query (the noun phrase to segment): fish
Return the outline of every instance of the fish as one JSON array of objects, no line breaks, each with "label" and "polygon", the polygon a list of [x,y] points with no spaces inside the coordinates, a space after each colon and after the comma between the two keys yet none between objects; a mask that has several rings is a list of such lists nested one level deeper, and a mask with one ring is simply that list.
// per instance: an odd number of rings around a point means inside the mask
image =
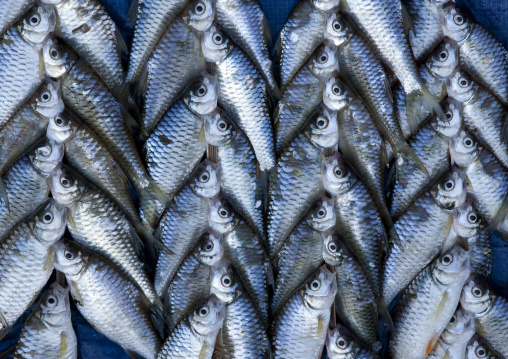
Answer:
[{"label": "fish", "polygon": [[34,8],[13,26],[6,30],[0,39],[0,83],[2,83],[2,100],[0,104],[0,129],[9,120],[23,103],[29,99],[46,78],[42,50],[42,44],[55,26],[55,14],[51,7],[38,6]]},{"label": "fish", "polygon": [[271,357],[271,351],[270,342],[264,326],[263,320],[253,301],[243,286],[241,280],[230,264],[227,260],[223,260],[213,267],[211,282],[211,293],[216,295],[219,299],[226,304],[226,311],[222,329],[222,344],[221,349],[222,357],[226,359],[235,358],[254,358],[267,359]]},{"label": "fish", "polygon": [[58,204],[67,208],[67,227],[74,240],[86,248],[103,256],[113,263],[128,278],[139,287],[151,303],[162,312],[162,305],[146,272],[138,256],[138,252],[142,244],[133,227],[113,201],[109,199],[106,194],[83,178],[69,167],[61,164],[53,172],[50,179],[50,183],[52,195]]},{"label": "fish", "polygon": [[295,290],[304,284],[305,279],[315,272],[323,263],[323,241],[322,234],[335,227],[336,219],[333,200],[322,196],[312,204],[309,211],[301,221],[297,224],[283,244],[277,254],[272,261],[274,270],[274,286],[272,302],[272,314],[277,313],[279,308]]},{"label": "fish", "polygon": [[265,233],[263,212],[264,208],[264,197],[262,180],[258,179],[256,174],[257,168],[257,163],[253,148],[245,135],[237,128],[224,111],[217,109],[205,118],[205,136],[208,144],[217,147],[221,188],[221,194],[229,201],[242,217],[248,221],[256,231],[257,235],[264,239]]},{"label": "fish", "polygon": [[244,50],[259,70],[272,92],[276,97],[279,93],[278,85],[275,80],[272,68],[273,66],[270,53],[271,37],[270,29],[264,13],[259,3],[254,0],[218,0],[214,2],[217,21],[223,28],[227,34],[238,46]]},{"label": "fish", "polygon": [[466,198],[466,174],[457,167],[452,167],[438,182],[432,189],[423,193],[415,200],[395,223],[393,228],[390,232],[390,244],[388,256],[385,265],[383,284],[383,296],[387,307],[406,286],[440,253],[450,232],[453,218],[453,210],[463,204]]},{"label": "fish", "polygon": [[224,249],[224,258],[230,261],[239,274],[246,288],[257,307],[266,326],[268,326],[270,316],[269,297],[269,286],[273,277],[269,259],[265,250],[262,238],[260,238],[245,220],[239,216],[227,201],[220,194],[209,201],[208,221],[211,229],[223,235]]},{"label": "fish", "polygon": [[459,61],[460,68],[469,74],[484,87],[497,96],[504,105],[508,107],[508,52],[500,41],[484,26],[467,18],[456,6],[449,6],[444,9],[442,25],[442,29],[445,35],[457,43],[460,52]]},{"label": "fish", "polygon": [[224,254],[224,248],[221,236],[209,231],[202,236],[193,251],[183,260],[168,287],[165,294],[165,316],[170,323],[170,331],[194,309],[199,302],[210,294],[211,285],[212,267],[216,265],[222,258]]},{"label": "fish", "polygon": [[201,32],[211,26],[214,18],[214,12],[211,0],[190,0],[178,17],[173,20],[164,32],[147,61],[146,70],[146,84],[141,85],[145,93],[141,121],[141,133],[144,138],[148,137],[170,105],[174,103],[190,82],[194,81],[205,68],[205,61],[201,48]]},{"label": "fish", "polygon": [[211,359],[213,354],[216,340],[219,330],[222,328],[225,316],[225,304],[217,298],[216,294],[212,294],[198,305],[189,316],[182,320],[165,341],[157,358],[160,359],[179,359],[190,358]]},{"label": "fish", "polygon": [[402,6],[401,1],[392,1],[388,2],[377,0],[358,1],[354,0],[341,0],[341,10],[357,27],[365,36],[389,70],[392,71],[401,84],[406,95],[406,103],[410,127],[414,130],[418,127],[416,121],[417,115],[423,108],[432,111],[441,116],[443,112],[438,103],[420,77],[402,21]]},{"label": "fish", "polygon": [[484,283],[473,275],[465,284],[462,293],[460,300],[461,307],[465,310],[473,314],[475,318],[476,332],[484,338],[491,347],[503,357],[508,356],[508,349],[506,345],[506,338],[508,326],[506,319],[506,313],[508,309],[508,302],[505,298],[497,294]]},{"label": "fish", "polygon": [[427,357],[430,359],[442,359],[446,358],[453,359],[461,359],[465,358],[467,344],[471,338],[475,333],[475,325],[474,316],[459,307],[449,322],[432,351]]},{"label": "fish", "polygon": [[[174,17],[180,12],[187,2],[186,0],[138,0],[137,4],[135,25],[134,28],[134,34],[130,51],[128,72],[125,81],[128,83],[134,83],[139,80],[147,61],[149,57],[163,33]],[[135,2],[133,6],[136,6]]]},{"label": "fish", "polygon": [[236,124],[248,137],[254,149],[261,171],[268,171],[276,165],[274,150],[273,133],[270,115],[269,95],[267,85],[254,64],[240,48],[234,45],[232,41],[215,24],[203,33],[201,43],[204,56],[206,61],[215,64],[215,71],[218,81],[219,92],[218,97],[218,103],[231,117]]},{"label": "fish", "polygon": [[356,256],[366,271],[375,294],[378,298],[381,292],[382,268],[382,259],[387,247],[387,242],[385,229],[376,205],[370,193],[364,184],[348,167],[340,153],[326,157],[323,161],[321,169],[325,190],[333,196],[335,215],[337,219],[335,227],[351,250]]},{"label": "fish", "polygon": [[474,133],[475,137],[491,150],[498,159],[502,162],[505,167],[508,167],[508,145],[504,137],[505,119],[508,113],[501,102],[489,92],[477,84],[463,71],[459,71],[449,78],[447,84],[447,89],[449,96],[462,103],[463,121],[468,130]]},{"label": "fish", "polygon": [[151,320],[147,309],[149,303],[141,290],[120,270],[112,263],[100,255],[89,251],[75,243],[67,240],[62,240],[55,245],[55,268],[65,274],[73,301],[81,314],[95,329],[129,352],[135,353],[149,359],[155,359],[161,345],[160,340]]},{"label": "fish", "polygon": [[35,2],[35,0],[2,0],[0,4],[0,36],[15,23]]},{"label": "fish", "polygon": [[485,341],[484,339],[479,336],[480,335],[475,334],[469,342],[467,346],[466,354],[465,358],[468,359],[501,359],[490,347]]},{"label": "fish", "polygon": [[1,309],[0,316],[0,338],[4,337],[15,323],[31,305],[36,299],[39,293],[43,288],[53,272],[53,263],[54,251],[52,247],[61,237],[65,230],[65,209],[57,205],[53,200],[50,200],[27,219],[16,226],[0,244],[0,269],[2,273],[0,280],[1,285],[0,296]]},{"label": "fish", "polygon": [[0,241],[20,222],[25,219],[47,200],[50,190],[48,178],[53,170],[61,161],[64,153],[62,145],[48,141],[43,140],[22,156],[6,171],[2,177],[2,181],[5,185],[7,201],[2,197],[0,204]]},{"label": "fish", "polygon": [[[197,79],[189,91],[187,91],[185,97],[172,105],[163,116],[145,142],[143,151],[148,173],[167,198],[173,198],[177,192],[185,183],[202,159],[207,147],[204,128],[205,115],[211,114],[217,106],[217,86],[215,77],[203,72]],[[143,210],[144,219],[152,228],[156,228],[165,206],[157,197],[152,197],[152,204]]]},{"label": "fish", "polygon": [[323,256],[325,263],[335,268],[334,272],[337,282],[337,293],[335,299],[335,308],[341,323],[347,326],[359,340],[371,349],[377,352],[381,349],[381,343],[377,332],[378,318],[378,313],[376,301],[376,296],[366,272],[360,263],[354,256],[349,248],[345,245],[344,241],[337,232],[333,231],[323,236]]},{"label": "fish", "polygon": [[433,116],[431,120],[422,125],[409,142],[409,144],[416,154],[422,161],[427,173],[420,169],[415,162],[409,159],[400,158],[394,161],[394,167],[395,174],[393,180],[394,184],[391,194],[391,202],[390,211],[392,218],[398,219],[416,197],[431,184],[433,179],[441,177],[450,168],[449,149],[449,144],[450,138],[456,135],[459,131],[462,125],[462,120],[461,105],[451,100],[446,100],[443,106],[445,113],[445,117],[441,118],[437,116]]},{"label": "fish", "polygon": [[50,287],[44,294],[37,304],[37,306],[25,322],[18,341],[16,345],[15,358],[26,359],[33,358],[35,353],[42,356],[66,359],[78,359],[78,347],[77,338],[72,325],[69,295],[70,287],[63,287],[55,282]]},{"label": "fish", "polygon": [[462,288],[470,274],[470,268],[469,257],[466,251],[457,246],[444,253],[429,266],[424,269],[410,284],[403,293],[392,312],[392,316],[395,328],[387,354],[392,358],[425,358],[430,352],[438,340],[441,334],[453,316],[459,302]]},{"label": "fish", "polygon": [[174,254],[160,252],[155,270],[155,288],[159,297],[163,298],[170,281],[175,274],[181,262],[198,242],[209,226],[207,218],[209,207],[209,200],[217,195],[220,190],[220,180],[216,164],[206,159],[196,169],[185,185],[173,199],[167,210],[162,217],[156,232],[156,238],[160,239],[163,245]]},{"label": "fish", "polygon": [[280,157],[277,166],[277,172],[273,177],[269,192],[268,229],[268,248],[270,259],[274,257],[294,227],[304,215],[310,206],[324,192],[321,175],[321,161],[324,156],[325,149],[337,147],[338,135],[337,113],[323,107],[312,119],[303,131],[298,134],[290,143]]},{"label": "fish", "polygon": [[116,24],[100,1],[96,0],[41,0],[41,2],[54,6],[58,25],[54,28],[54,33],[77,51],[90,65],[98,74],[113,94],[118,97],[122,93],[125,75],[121,59],[121,52],[125,45]]},{"label": "fish", "polygon": [[280,86],[283,92],[293,77],[314,51],[324,40],[328,17],[338,9],[340,0],[304,0],[297,4],[282,28],[280,35],[280,52],[279,56],[280,72]]},{"label": "fish", "polygon": [[296,291],[292,295],[285,303],[275,317],[271,329],[271,339],[273,358],[279,359],[286,358],[295,358],[299,357],[313,359],[320,358],[327,335],[331,309],[337,290],[336,276],[323,266],[306,280],[306,284]]},{"label": "fish", "polygon": [[312,114],[323,101],[324,83],[334,72],[338,71],[337,52],[333,44],[325,43],[316,49],[314,53],[302,67],[298,71],[289,83],[282,94],[282,98],[277,105],[274,116],[275,145],[277,154],[281,153],[304,126]]},{"label": "fish", "polygon": [[363,348],[348,329],[342,325],[338,324],[335,328],[328,330],[326,341],[326,349],[328,358],[333,359],[379,359],[378,356],[367,349]]}]

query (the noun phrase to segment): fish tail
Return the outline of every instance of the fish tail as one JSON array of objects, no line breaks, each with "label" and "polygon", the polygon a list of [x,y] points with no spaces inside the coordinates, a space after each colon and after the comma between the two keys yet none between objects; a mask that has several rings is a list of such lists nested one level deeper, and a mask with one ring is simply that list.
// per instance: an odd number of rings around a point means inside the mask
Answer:
[{"label": "fish tail", "polygon": [[2,179],[0,176],[0,194],[6,206],[8,211],[10,211],[9,201],[6,189]]},{"label": "fish tail", "polygon": [[146,187],[138,190],[140,208],[143,214],[146,221],[152,228],[156,228],[160,217],[160,213],[163,211],[163,207],[167,207],[170,202],[169,198],[165,195],[155,183],[152,182]]},{"label": "fish tail", "polygon": [[151,303],[149,310],[150,315],[155,329],[162,338],[166,338],[166,330],[167,324],[165,320],[164,313],[164,307],[162,302],[159,297],[155,297]]},{"label": "fish tail", "polygon": [[387,329],[390,333],[394,332],[395,328],[390,314],[386,305],[385,304],[384,299],[378,297],[377,302],[377,308],[378,310],[380,327],[383,327]]},{"label": "fish tail", "polygon": [[427,111],[433,112],[439,116],[439,117],[444,116],[444,112],[439,103],[427,88],[423,87],[420,89],[412,92],[406,95],[406,104],[407,118],[410,129],[412,133],[415,133],[418,128],[420,124],[417,119],[419,113]]},{"label": "fish tail", "polygon": [[[161,242],[146,228],[141,224],[140,224],[135,227],[136,231],[139,235],[150,247],[151,248],[156,249],[160,251],[166,252],[168,254],[175,254],[170,250]],[[155,258],[156,256],[152,253],[152,257]]]}]

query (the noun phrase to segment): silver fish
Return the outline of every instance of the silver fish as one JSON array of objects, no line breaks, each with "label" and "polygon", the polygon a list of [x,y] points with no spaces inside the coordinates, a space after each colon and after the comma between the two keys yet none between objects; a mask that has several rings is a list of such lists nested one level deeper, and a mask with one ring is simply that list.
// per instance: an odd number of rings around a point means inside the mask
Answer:
[{"label": "silver fish", "polygon": [[355,176],[345,164],[341,155],[337,153],[324,159],[322,166],[322,173],[325,188],[333,197],[335,214],[337,219],[336,228],[356,256],[366,271],[376,296],[380,296],[381,288],[381,274],[382,258],[387,246],[386,232],[376,205],[369,191],[360,179]]},{"label": "silver fish", "polygon": [[128,351],[135,353],[149,359],[155,359],[161,344],[147,310],[147,305],[142,292],[120,271],[110,262],[99,255],[90,252],[70,241],[61,241],[56,244],[55,268],[64,273],[70,288],[73,300],[83,317],[97,330],[108,338]]},{"label": "silver fish", "polygon": [[222,258],[224,254],[224,247],[222,241],[222,236],[209,232],[203,235],[192,253],[183,260],[171,281],[165,294],[165,301],[164,305],[167,319],[170,323],[170,331],[175,328],[178,323],[191,312],[202,299],[207,297],[210,293],[211,284],[212,266],[216,265]]},{"label": "silver fish", "polygon": [[338,136],[337,113],[322,106],[321,113],[317,114],[300,134],[292,140],[280,157],[277,166],[277,173],[271,184],[268,217],[268,243],[270,258],[273,258],[285,240],[313,202],[318,198],[323,191],[323,186],[321,176],[321,160],[324,155],[324,149],[337,147]]},{"label": "silver fish", "polygon": [[0,80],[3,99],[0,103],[0,128],[8,121],[15,112],[36,90],[46,77],[41,49],[43,42],[55,26],[55,15],[52,8],[40,6],[33,9],[16,25],[7,30],[0,40],[0,51],[2,55],[0,59]]},{"label": "silver fish", "polygon": [[126,83],[134,83],[139,80],[148,59],[167,26],[186,4],[186,0],[140,0],[138,4],[132,44],[130,51],[129,67],[126,79]]},{"label": "silver fish", "polygon": [[213,22],[214,12],[211,0],[193,0],[188,3],[179,16],[172,21],[157,44],[147,62],[146,73],[145,95],[141,123],[141,132],[144,137],[148,137],[164,113],[175,101],[189,83],[195,79],[205,68],[205,60],[202,54],[200,32],[206,30]]},{"label": "silver fish", "polygon": [[475,316],[476,330],[500,355],[504,357],[508,356],[508,348],[506,345],[508,329],[507,313],[508,309],[508,303],[506,298],[498,295],[473,275],[464,286],[460,300],[462,308]]},{"label": "silver fish", "polygon": [[334,329],[329,329],[326,341],[326,346],[327,354],[329,359],[380,359],[377,355],[364,348],[362,348],[348,329],[344,326],[338,324]]},{"label": "silver fish", "polygon": [[0,36],[17,21],[35,2],[35,0],[0,0]]},{"label": "silver fish", "polygon": [[469,256],[464,250],[456,246],[444,253],[414,279],[399,299],[393,311],[393,318],[395,329],[388,351],[390,356],[395,359],[424,358],[429,354],[452,317],[459,303],[461,290],[470,274]]},{"label": "silver fish", "polygon": [[508,106],[508,52],[500,41],[488,30],[482,25],[467,19],[457,7],[453,6],[449,6],[444,9],[442,28],[445,35],[458,43],[460,53],[459,62],[461,68],[473,76],[479,83],[497,96],[505,106]]},{"label": "silver fish", "polygon": [[337,285],[334,274],[330,273],[323,265],[307,280],[305,285],[294,293],[285,303],[277,314],[272,325],[272,345],[273,357],[277,359],[301,357],[311,359],[320,359],[327,334],[331,309],[337,290]]},{"label": "silver fish", "polygon": [[275,314],[283,303],[287,300],[291,293],[303,284],[305,280],[323,264],[323,242],[322,233],[334,227],[336,220],[333,200],[323,196],[311,206],[310,210],[292,231],[273,260],[274,274],[274,292],[272,302],[272,313]]},{"label": "silver fish", "polygon": [[211,292],[226,304],[226,312],[222,329],[222,357],[226,359],[239,358],[252,358],[267,359],[271,357],[270,344],[262,318],[249,294],[244,288],[241,281],[228,261],[224,261],[213,267],[211,282]]},{"label": "silver fish", "polygon": [[177,270],[181,262],[197,243],[208,227],[208,205],[209,199],[217,195],[220,189],[220,180],[217,170],[217,165],[205,159],[197,168],[186,184],[173,199],[160,221],[156,235],[161,241],[173,254],[162,252],[159,255],[155,272],[154,284],[158,295],[162,298],[167,287]]},{"label": "silver fish", "polygon": [[420,271],[432,261],[435,256],[439,254],[445,243],[452,225],[452,213],[455,208],[460,206],[465,202],[466,192],[466,182],[465,173],[453,166],[450,171],[441,178],[434,188],[420,195],[415,201],[394,224],[390,234],[391,239],[389,252],[385,267],[383,286],[383,295],[387,308],[396,297],[416,276]]},{"label": "silver fish", "polygon": [[16,161],[5,173],[2,178],[6,190],[8,206],[3,197],[0,203],[0,241],[20,222],[26,218],[47,200],[50,189],[48,178],[53,170],[61,161],[64,153],[62,145],[47,141],[43,141],[34,149],[30,151]]},{"label": "silver fish", "polygon": [[280,71],[281,75],[281,88],[283,92],[291,80],[296,73],[305,62],[309,56],[324,40],[327,22],[328,17],[336,11],[339,5],[339,0],[305,0],[299,2],[292,12],[281,31],[280,36],[280,55],[279,62],[281,67]]},{"label": "silver fish", "polygon": [[225,304],[221,301],[212,293],[208,298],[198,305],[195,309],[188,317],[181,321],[166,340],[157,358],[160,359],[184,359],[188,358],[211,359],[213,354],[218,331],[222,328],[225,315]]},{"label": "silver fish", "polygon": [[206,61],[215,63],[215,70],[218,80],[219,94],[218,103],[232,118],[240,129],[246,134],[253,146],[261,171],[267,171],[275,166],[275,159],[272,129],[269,106],[269,97],[266,84],[256,67],[242,50],[233,44],[216,25],[212,25],[202,36],[202,50]]},{"label": "silver fish", "polygon": [[50,201],[25,222],[20,223],[0,244],[0,269],[2,273],[0,280],[1,285],[0,294],[1,311],[0,316],[0,338],[4,337],[16,321],[33,303],[53,272],[53,261],[54,251],[52,247],[61,237],[65,230],[65,209],[60,207],[53,201]]},{"label": "silver fish", "polygon": [[467,347],[465,359],[501,359],[501,357],[496,354],[485,341],[485,340],[476,334],[470,341]]},{"label": "silver fish", "polygon": [[32,313],[25,322],[18,341],[14,355],[15,358],[24,359],[32,359],[38,355],[50,358],[73,359],[78,359],[78,345],[76,335],[72,326],[69,296],[69,287],[64,288],[55,282],[51,286],[44,294],[40,300]]}]

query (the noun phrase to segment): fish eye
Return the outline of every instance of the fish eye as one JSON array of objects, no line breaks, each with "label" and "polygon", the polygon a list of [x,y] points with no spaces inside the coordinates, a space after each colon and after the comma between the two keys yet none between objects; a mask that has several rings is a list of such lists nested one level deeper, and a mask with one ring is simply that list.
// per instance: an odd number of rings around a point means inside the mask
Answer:
[{"label": "fish eye", "polygon": [[326,209],[324,207],[320,207],[317,211],[317,218],[321,219],[325,217],[327,213]]},{"label": "fish eye", "polygon": [[53,218],[52,214],[50,213],[45,213],[42,218],[43,222],[43,223],[48,224],[52,222]]},{"label": "fish eye", "polygon": [[342,349],[346,349],[348,344],[346,340],[344,338],[340,337],[339,337],[336,342],[338,348]]},{"label": "fish eye", "polygon": [[195,13],[198,15],[202,15],[205,12],[206,8],[205,4],[201,2],[200,2],[196,5],[195,9]]},{"label": "fish eye", "polygon": [[458,14],[456,14],[455,16],[454,14],[453,21],[458,25],[462,25],[464,22],[464,17],[462,15]]},{"label": "fish eye", "polygon": [[337,20],[334,21],[332,26],[334,30],[339,31],[340,31],[342,27],[340,22]]},{"label": "fish eye", "polygon": [[60,58],[60,52],[57,48],[53,47],[51,48],[50,49],[50,57],[54,60],[59,60]]},{"label": "fish eye", "polygon": [[463,141],[464,146],[469,149],[473,147],[474,143],[473,139],[469,138],[471,137],[466,137]]},{"label": "fish eye", "polygon": [[340,179],[345,177],[346,173],[346,171],[339,166],[336,166],[333,170],[334,176]]},{"label": "fish eye", "polygon": [[455,183],[453,180],[448,180],[444,185],[444,187],[446,191],[450,191],[454,189]]},{"label": "fish eye", "polygon": [[64,255],[66,259],[71,260],[75,258],[75,254],[73,252],[65,250]]},{"label": "fish eye", "polygon": [[330,252],[335,253],[337,252],[338,248],[337,244],[333,242],[331,242],[328,244],[328,248]]},{"label": "fish eye", "polygon": [[314,279],[310,285],[310,288],[314,291],[320,290],[319,289],[321,285],[321,282],[317,279],[315,279],[315,281]]},{"label": "fish eye", "polygon": [[474,224],[478,222],[479,217],[474,213],[470,213],[468,217],[468,221],[472,224]]},{"label": "fish eye", "polygon": [[320,129],[325,129],[328,125],[329,121],[325,118],[320,116],[317,120],[316,123],[317,128]]},{"label": "fish eye", "polygon": [[453,261],[453,256],[448,254],[443,257],[442,256],[441,263],[446,266],[450,265]]},{"label": "fish eye", "polygon": [[41,18],[39,14],[34,14],[30,17],[29,22],[31,26],[36,26],[40,24],[41,20]]},{"label": "fish eye", "polygon": [[51,99],[51,93],[49,91],[45,91],[47,92],[42,93],[40,97],[43,103],[44,101],[45,103],[50,101]]},{"label": "fish eye", "polygon": [[226,209],[222,207],[221,207],[218,212],[220,217],[223,218],[227,218],[229,214],[229,211]]},{"label": "fish eye", "polygon": [[212,241],[209,240],[207,241],[203,244],[201,248],[203,248],[201,249],[207,252],[210,252],[214,247],[214,245]]},{"label": "fish eye", "polygon": [[225,120],[224,122],[224,120],[222,120],[222,119],[217,122],[217,127],[221,132],[225,132],[227,130],[228,126],[228,125]]},{"label": "fish eye", "polygon": [[449,322],[450,324],[454,324],[456,321],[455,315],[453,316],[452,317]]},{"label": "fish eye", "polygon": [[203,97],[207,92],[207,88],[204,84],[200,84],[199,87],[198,85],[194,91],[194,94],[199,97]]},{"label": "fish eye", "polygon": [[56,124],[57,125],[60,127],[62,127],[64,124],[64,120],[60,117],[56,117],[54,121]]},{"label": "fish eye", "polygon": [[447,111],[445,114],[446,119],[449,120],[453,118],[453,112],[451,111]]},{"label": "fish eye", "polygon": [[230,275],[228,274],[222,275],[221,282],[223,286],[228,288],[232,286],[233,282],[233,281]]},{"label": "fish eye", "polygon": [[328,59],[328,55],[324,52],[318,55],[318,63],[322,64],[326,63]]},{"label": "fish eye", "polygon": [[487,353],[485,349],[483,347],[479,346],[476,350],[476,353],[479,358],[483,358],[486,357],[486,353]]},{"label": "fish eye", "polygon": [[223,42],[223,38],[222,34],[218,33],[215,33],[213,36],[213,42],[217,45],[221,45]]},{"label": "fish eye", "polygon": [[332,87],[332,92],[336,95],[341,95],[343,94],[343,90],[342,86],[338,84],[334,84]]},{"label": "fish eye", "polygon": [[64,176],[62,176],[60,180],[61,185],[65,188],[69,188],[71,185],[71,180],[68,178]]},{"label": "fish eye", "polygon": [[447,60],[448,56],[448,51],[444,50],[442,50],[439,54],[439,58],[442,62],[443,61]]},{"label": "fish eye", "polygon": [[198,311],[198,315],[201,317],[206,317],[209,313],[209,308],[205,306],[201,308]]},{"label": "fish eye", "polygon": [[476,297],[478,298],[482,296],[483,294],[483,293],[482,289],[478,287],[474,287],[472,290],[472,294]]},{"label": "fish eye", "polygon": [[460,87],[464,88],[468,86],[469,85],[469,81],[466,78],[462,77],[461,77],[458,82]]},{"label": "fish eye", "polygon": [[206,183],[210,179],[210,175],[208,171],[204,171],[199,177],[199,181],[202,183]]},{"label": "fish eye", "polygon": [[57,302],[57,299],[53,296],[51,295],[47,298],[46,303],[51,306],[55,306]]}]

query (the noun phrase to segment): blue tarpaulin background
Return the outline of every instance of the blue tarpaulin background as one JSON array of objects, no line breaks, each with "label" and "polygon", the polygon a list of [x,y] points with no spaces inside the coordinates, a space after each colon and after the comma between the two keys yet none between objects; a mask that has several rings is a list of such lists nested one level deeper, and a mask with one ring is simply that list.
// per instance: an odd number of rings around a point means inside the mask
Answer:
[{"label": "blue tarpaulin background", "polygon": [[[73,308],[73,321],[78,338],[79,346],[79,358],[88,359],[128,359],[128,357],[120,347],[97,332],[88,324],[75,308]],[[484,25],[491,31],[508,47],[508,0],[456,0],[457,4],[471,16]],[[491,237],[494,250],[494,270],[491,285],[503,294],[508,296],[508,243],[495,234]],[[274,41],[291,11],[299,0],[259,0],[269,22]],[[132,0],[101,0],[118,25],[129,47],[132,35],[132,24],[128,24],[126,20]],[[22,324],[29,313],[26,313],[18,322],[9,335],[0,342],[0,359],[2,359],[2,352],[16,343]]]}]

